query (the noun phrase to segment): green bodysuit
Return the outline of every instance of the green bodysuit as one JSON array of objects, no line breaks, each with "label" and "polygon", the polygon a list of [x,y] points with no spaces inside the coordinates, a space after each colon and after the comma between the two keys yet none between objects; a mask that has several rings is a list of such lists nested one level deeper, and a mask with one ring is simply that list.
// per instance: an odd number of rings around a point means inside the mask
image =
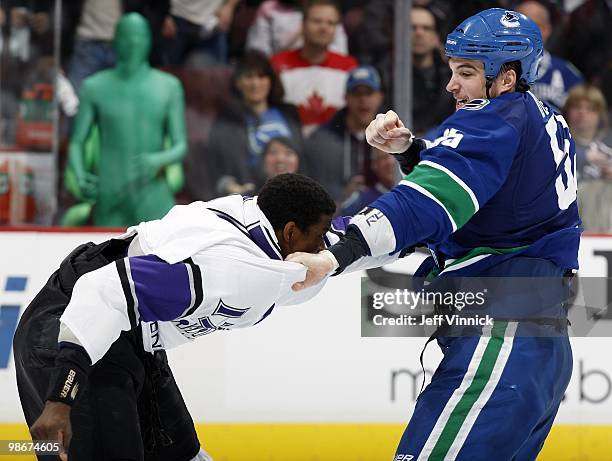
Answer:
[{"label": "green bodysuit", "polygon": [[[174,204],[173,192],[182,187],[182,169],[167,171],[171,165],[182,160],[186,153],[186,137],[184,117],[184,104],[182,87],[178,79],[168,74],[151,68],[148,63],[151,40],[149,27],[145,19],[137,13],[131,13],[122,17],[117,26],[114,41],[117,57],[117,67],[99,72],[84,80],[80,93],[80,103],[69,147],[69,165],[75,175],[81,199],[95,201],[94,224],[104,226],[127,226],[162,217]],[[100,141],[100,157],[96,176],[88,171],[84,164],[84,145],[93,126],[98,126]]]}]

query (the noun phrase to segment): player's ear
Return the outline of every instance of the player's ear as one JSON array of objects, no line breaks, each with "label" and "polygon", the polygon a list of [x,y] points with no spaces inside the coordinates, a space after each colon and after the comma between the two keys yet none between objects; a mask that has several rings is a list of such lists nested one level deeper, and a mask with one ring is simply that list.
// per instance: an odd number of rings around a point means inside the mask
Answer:
[{"label": "player's ear", "polygon": [[514,69],[509,69],[509,70],[503,73],[502,83],[502,87],[504,90],[508,90],[513,91],[516,86],[518,82],[517,75]]},{"label": "player's ear", "polygon": [[288,245],[292,245],[297,237],[296,232],[299,229],[294,221],[288,221],[285,225],[282,231],[282,235],[284,242]]},{"label": "player's ear", "polygon": [[275,232],[281,251],[283,258],[293,252],[295,236],[295,231],[296,227],[295,222],[291,221],[286,223],[284,227],[276,229]]}]

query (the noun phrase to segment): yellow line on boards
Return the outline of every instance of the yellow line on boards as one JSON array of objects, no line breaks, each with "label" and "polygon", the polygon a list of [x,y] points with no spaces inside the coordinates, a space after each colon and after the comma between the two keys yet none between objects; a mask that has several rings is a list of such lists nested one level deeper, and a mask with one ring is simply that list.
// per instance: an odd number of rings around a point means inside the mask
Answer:
[{"label": "yellow line on boards", "polygon": [[[396,445],[404,429],[402,424],[196,424],[200,440],[216,461],[388,461],[392,459]],[[554,427],[537,461],[612,461],[612,426],[582,425],[559,425]],[[0,424],[0,440],[14,439],[23,440],[29,437],[26,426],[22,424]],[[23,456],[0,456],[0,461],[35,461],[35,457]]]}]

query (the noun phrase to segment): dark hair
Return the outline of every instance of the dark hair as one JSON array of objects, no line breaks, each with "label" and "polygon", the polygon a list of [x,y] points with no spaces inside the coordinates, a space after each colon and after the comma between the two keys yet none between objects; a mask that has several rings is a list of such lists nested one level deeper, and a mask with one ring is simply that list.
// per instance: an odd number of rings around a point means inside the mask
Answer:
[{"label": "dark hair", "polygon": [[232,79],[232,88],[237,96],[241,96],[236,84],[237,80],[244,74],[253,73],[270,78],[271,82],[271,88],[267,98],[269,106],[277,106],[282,103],[284,95],[284,89],[282,83],[273,68],[267,56],[262,51],[252,49],[246,51],[243,56],[237,64]]},{"label": "dark hair", "polygon": [[303,0],[278,0],[278,4],[279,3],[286,6],[293,7],[301,8],[303,3]]},{"label": "dark hair", "polygon": [[333,215],[336,208],[334,201],[326,190],[314,180],[301,174],[280,174],[268,180],[259,192],[257,202],[259,206],[272,225],[275,230],[281,230],[289,221],[294,221],[300,229],[304,231],[310,226],[319,222],[322,215]]},{"label": "dark hair", "polygon": [[337,1],[333,0],[306,0],[302,9],[303,15],[303,20],[306,20],[310,9],[316,6],[330,6],[336,9],[341,21],[341,10],[339,5]]},{"label": "dark hair", "polygon": [[262,150],[262,155],[261,153],[262,158],[265,156],[273,142],[277,142],[284,145],[292,150],[296,153],[299,158],[300,156],[300,152],[296,144],[292,139],[285,136],[278,136],[270,139],[265,145]]},{"label": "dark hair", "polygon": [[498,74],[499,75],[510,70],[514,70],[516,74],[517,78],[517,82],[516,84],[515,91],[525,93],[530,89],[530,85],[523,79],[520,79],[520,75],[522,74],[522,66],[520,61],[511,61],[513,62],[503,63]]},{"label": "dark hair", "polygon": [[436,15],[430,7],[425,5],[414,5],[414,3],[410,10],[422,10],[427,12],[433,17],[434,21],[434,32],[439,35],[441,33],[439,21],[438,17]]}]

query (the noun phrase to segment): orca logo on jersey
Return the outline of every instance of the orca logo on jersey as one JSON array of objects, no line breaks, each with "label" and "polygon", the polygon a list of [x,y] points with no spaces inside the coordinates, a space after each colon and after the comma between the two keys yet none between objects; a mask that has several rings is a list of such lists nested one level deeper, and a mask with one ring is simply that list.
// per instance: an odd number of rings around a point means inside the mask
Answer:
[{"label": "orca logo on jersey", "polygon": [[508,27],[515,28],[520,26],[519,20],[518,16],[514,13],[510,11],[506,11],[504,15],[500,20],[500,23],[506,27]]},{"label": "orca logo on jersey", "polygon": [[490,103],[490,99],[475,99],[467,103],[462,107],[458,110],[479,110],[485,107]]}]

